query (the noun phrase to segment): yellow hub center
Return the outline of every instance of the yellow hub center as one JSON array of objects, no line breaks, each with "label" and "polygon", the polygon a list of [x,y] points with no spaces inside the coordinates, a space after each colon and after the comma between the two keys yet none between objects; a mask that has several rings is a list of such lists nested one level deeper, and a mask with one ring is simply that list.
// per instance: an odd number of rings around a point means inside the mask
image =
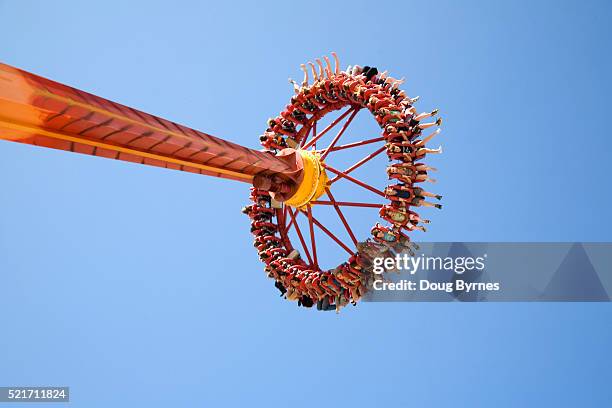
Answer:
[{"label": "yellow hub center", "polygon": [[299,209],[305,207],[311,202],[317,199],[324,193],[329,181],[328,177],[321,163],[320,156],[316,153],[304,150],[298,150],[298,153],[301,155],[303,166],[302,180],[295,193],[288,199],[284,202],[285,204]]}]

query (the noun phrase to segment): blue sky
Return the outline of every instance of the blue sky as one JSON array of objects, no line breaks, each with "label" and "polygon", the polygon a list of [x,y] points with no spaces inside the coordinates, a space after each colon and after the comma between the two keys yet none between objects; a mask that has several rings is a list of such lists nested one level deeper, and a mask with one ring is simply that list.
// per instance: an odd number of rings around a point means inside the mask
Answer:
[{"label": "blue sky", "polygon": [[[609,345],[612,339],[610,304],[361,304],[338,315],[301,309],[279,298],[252,249],[247,220],[239,211],[249,195],[245,184],[3,142],[0,146],[0,310],[0,385],[69,385],[74,407],[143,406],[304,406],[342,404],[353,406],[605,406],[612,399]],[[299,78],[299,64],[336,50],[344,63],[375,65],[407,80],[403,87],[412,95],[421,95],[421,109],[439,107],[445,120],[442,141],[445,153],[431,162],[440,169],[435,190],[444,195],[444,210],[425,213],[434,220],[429,232],[414,237],[429,241],[610,241],[610,156],[612,145],[609,128],[611,4],[604,2],[434,2],[334,2],[229,4],[198,2],[0,2],[0,61],[253,148],[268,119],[282,109],[291,94],[286,77]],[[356,222],[365,231],[375,220],[372,213]],[[372,125],[364,118],[355,131],[369,132]]]}]

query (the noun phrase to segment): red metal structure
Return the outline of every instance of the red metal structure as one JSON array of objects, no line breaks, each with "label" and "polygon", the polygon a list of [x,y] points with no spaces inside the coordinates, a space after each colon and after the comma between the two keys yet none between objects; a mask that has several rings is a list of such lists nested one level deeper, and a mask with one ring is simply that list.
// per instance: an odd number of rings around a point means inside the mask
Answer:
[{"label": "red metal structure", "polygon": [[[440,198],[425,191],[416,184],[428,180],[427,171],[432,169],[420,162],[426,155],[437,151],[425,148],[425,144],[436,132],[425,138],[420,137],[422,130],[441,122],[422,123],[421,119],[436,115],[436,111],[418,114],[413,106],[417,98],[410,98],[397,87],[401,82],[368,67],[355,67],[341,72],[336,57],[334,68],[328,58],[303,68],[305,77],[301,86],[295,84],[295,94],[281,115],[268,121],[268,127],[260,138],[264,151],[253,150],[0,63],[0,139],[241,181],[251,184],[252,204],[243,210],[250,217],[254,243],[267,273],[286,297],[309,307],[316,302],[319,309],[339,308],[362,297],[375,278],[371,268],[372,257],[388,255],[411,248],[406,232],[419,228],[421,219],[410,207],[430,205],[425,199],[429,197]],[[373,238],[359,242],[341,208],[347,207],[377,208],[388,226],[377,224],[372,229]],[[384,152],[396,162],[387,168],[389,179],[396,183],[381,189],[355,178],[351,173]],[[360,110],[370,110],[382,129],[382,135],[361,141],[341,144],[341,139]],[[319,264],[315,229],[330,237],[350,258],[334,269],[322,269]],[[332,192],[334,184],[342,179],[379,197],[376,203],[337,201]],[[313,215],[312,207],[321,205],[333,208],[350,238],[350,242],[344,242]],[[334,153],[367,145],[375,146],[373,151],[342,170],[332,165]],[[329,113],[345,109],[342,113],[324,129],[317,130],[317,123]],[[300,250],[295,249],[290,237],[293,232],[298,236]],[[302,217],[308,221],[308,230],[304,232],[297,221]]]}]

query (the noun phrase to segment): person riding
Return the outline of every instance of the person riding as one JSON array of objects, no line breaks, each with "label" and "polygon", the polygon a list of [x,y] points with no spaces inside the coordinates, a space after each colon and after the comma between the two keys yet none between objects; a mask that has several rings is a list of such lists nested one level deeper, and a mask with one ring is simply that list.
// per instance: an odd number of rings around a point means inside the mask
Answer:
[{"label": "person riding", "polygon": [[415,206],[421,206],[434,207],[440,209],[443,207],[439,204],[433,204],[425,201],[425,197],[433,197],[439,200],[443,197],[442,196],[427,192],[421,188],[415,187],[412,188],[405,185],[398,184],[398,185],[387,186],[384,191],[385,195],[392,200],[407,202]]}]

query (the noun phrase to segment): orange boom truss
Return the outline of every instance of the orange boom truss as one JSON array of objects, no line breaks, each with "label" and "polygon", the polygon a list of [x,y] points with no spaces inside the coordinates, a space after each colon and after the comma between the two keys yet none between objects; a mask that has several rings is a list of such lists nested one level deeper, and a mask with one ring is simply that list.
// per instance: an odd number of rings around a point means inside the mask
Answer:
[{"label": "orange boom truss", "polygon": [[0,139],[131,162],[208,175],[251,183],[255,175],[269,176],[291,170],[287,163],[269,154],[241,146],[175,123],[0,63]]}]

